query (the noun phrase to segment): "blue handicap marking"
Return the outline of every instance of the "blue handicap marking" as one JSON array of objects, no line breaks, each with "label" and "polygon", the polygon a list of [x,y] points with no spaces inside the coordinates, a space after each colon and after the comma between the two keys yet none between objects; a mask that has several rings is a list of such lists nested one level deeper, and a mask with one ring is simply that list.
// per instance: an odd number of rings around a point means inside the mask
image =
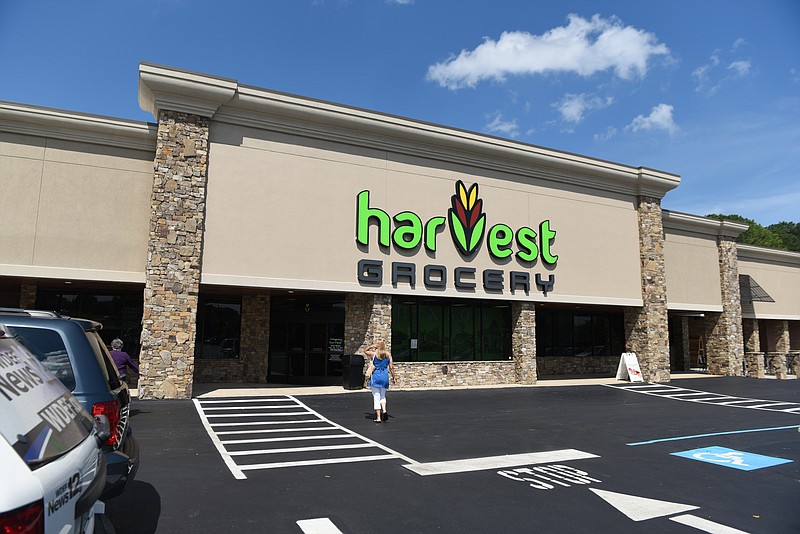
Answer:
[{"label": "blue handicap marking", "polygon": [[712,447],[700,448],[686,451],[671,453],[673,455],[710,463],[716,464],[741,470],[749,471],[788,463],[794,461],[780,458],[766,456],[758,454],[739,451],[723,447],[714,446]]}]

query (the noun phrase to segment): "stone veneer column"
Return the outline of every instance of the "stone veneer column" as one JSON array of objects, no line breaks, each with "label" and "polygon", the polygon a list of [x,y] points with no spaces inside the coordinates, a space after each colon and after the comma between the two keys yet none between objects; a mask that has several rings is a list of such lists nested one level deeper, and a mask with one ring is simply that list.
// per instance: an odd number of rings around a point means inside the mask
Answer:
[{"label": "stone veneer column", "polygon": [[684,371],[689,371],[691,367],[691,359],[689,338],[690,340],[689,331],[689,317],[685,316],[681,316],[680,319],[681,341],[681,349],[683,368]]},{"label": "stone veneer column", "polygon": [[774,350],[767,353],[769,364],[770,372],[775,374],[776,378],[783,379],[787,378],[787,356],[790,349],[790,334],[788,321],[784,320],[768,320],[767,324],[769,339],[774,340]]},{"label": "stone veneer column", "polygon": [[243,295],[242,300],[240,358],[243,364],[243,375],[242,379],[246,382],[259,383],[266,383],[268,371],[268,353],[270,326],[270,295]]},{"label": "stone veneer column", "polygon": [[667,304],[662,211],[659,198],[640,196],[638,200],[638,208],[641,278],[643,306],[639,308],[626,308],[624,315],[626,338],[626,347],[629,352],[635,352],[645,381],[656,382],[666,382],[670,380],[670,366]]},{"label": "stone veneer column", "polygon": [[760,343],[760,338],[759,323],[758,319],[743,319],[743,337],[746,352],[761,352]]},{"label": "stone veneer column", "polygon": [[192,394],[196,322],[205,214],[209,118],[188,113],[160,110],[158,117],[158,131],[151,205],[150,231],[146,266],[140,362],[139,394],[141,398],[190,398]]},{"label": "stone veneer column", "polygon": [[22,308],[34,308],[36,300],[37,292],[37,284],[27,284],[23,283],[20,287],[20,301],[19,306]]},{"label": "stone veneer column", "polygon": [[515,383],[530,385],[537,383],[537,371],[535,325],[535,307],[533,302],[519,302],[513,301],[511,305],[512,339],[512,351],[515,367]]},{"label": "stone veneer column", "polygon": [[744,344],[742,326],[742,317],[736,244],[734,238],[730,236],[720,235],[718,239],[718,248],[722,304],[723,310],[721,314],[711,313],[706,314],[706,346],[707,368],[709,374],[733,376],[743,376]]},{"label": "stone veneer column", "polygon": [[350,293],[346,295],[345,306],[345,355],[363,354],[363,350],[375,340],[382,339],[386,344],[387,350],[391,351],[391,296],[387,295]]},{"label": "stone veneer column", "polygon": [[744,344],[745,346],[745,375],[752,378],[765,378],[765,370],[764,353],[761,352],[760,343],[759,320],[754,319],[744,319],[742,323]]}]

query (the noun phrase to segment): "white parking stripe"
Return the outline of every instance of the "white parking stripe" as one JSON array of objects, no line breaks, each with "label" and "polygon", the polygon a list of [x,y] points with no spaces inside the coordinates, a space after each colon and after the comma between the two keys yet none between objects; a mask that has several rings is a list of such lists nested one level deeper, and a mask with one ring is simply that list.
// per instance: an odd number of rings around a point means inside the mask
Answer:
[{"label": "white parking stripe", "polygon": [[[372,440],[330,421],[292,396],[285,396],[275,399],[263,398],[204,401],[194,401],[209,434],[224,460],[236,478],[247,478],[242,471],[286,467],[307,466],[393,459],[400,459],[413,464],[415,461]],[[351,457],[331,458],[327,457],[314,459],[239,465],[234,459],[264,455],[291,455],[297,453],[322,453],[328,451],[371,448],[386,453]],[[295,447],[265,448],[247,447],[255,444],[302,442],[317,441],[316,445]],[[327,442],[342,439],[349,439],[357,442],[335,445]],[[247,418],[251,421],[234,422],[229,420]],[[241,447],[241,450],[227,451],[230,446]],[[266,403],[280,400],[280,404],[266,405]],[[237,405],[224,404],[235,401]],[[226,422],[212,422],[219,419]],[[211,406],[203,406],[209,403],[215,404]]]},{"label": "white parking stripe", "polygon": [[342,534],[340,530],[327,518],[320,518],[316,519],[300,520],[296,522],[297,524],[305,534]]},{"label": "white parking stripe", "polygon": [[300,419],[280,421],[262,421],[240,422],[218,423],[209,423],[214,427],[232,427],[249,426],[272,425],[306,424],[311,423],[319,422],[318,419],[312,418],[314,419]]},{"label": "white parking stripe", "polygon": [[239,466],[241,470],[256,470],[277,468],[292,467],[335,464],[344,463],[351,463],[381,460],[395,459],[398,457],[390,453],[386,455],[365,456],[341,458],[325,459],[302,461],[281,462],[260,464],[244,465]]},{"label": "white parking stripe", "polygon": [[277,438],[267,438],[221,441],[221,443],[226,445],[233,444],[264,443],[272,442],[295,441],[302,441],[318,439],[340,439],[351,438],[354,436],[348,435],[317,435],[315,436],[297,436]]},{"label": "white parking stripe", "polygon": [[213,443],[222,457],[225,464],[236,479],[246,479],[246,477],[238,467],[235,462],[227,452],[219,439],[214,432],[205,415],[199,402],[195,398],[193,401],[197,410],[202,423]]},{"label": "white parking stripe", "polygon": [[712,534],[748,534],[747,532],[730,527],[696,516],[689,514],[685,514],[679,516],[671,517],[670,520]]},{"label": "white parking stripe", "polygon": [[337,445],[323,446],[301,447],[294,448],[270,449],[253,450],[230,452],[231,456],[265,455],[267,454],[286,453],[294,453],[318,451],[351,449],[372,447],[372,445],[365,443],[360,443],[356,444]]},{"label": "white parking stripe", "polygon": [[196,399],[203,405],[209,404],[230,403],[242,403],[265,402],[278,402],[285,401],[289,398],[286,396],[281,396],[279,397],[255,397],[247,399],[226,399],[216,400]]},{"label": "white parking stripe", "polygon": [[296,406],[289,404],[284,405],[278,405],[266,406],[262,405],[252,406],[233,406],[211,407],[203,407],[204,411],[227,410],[242,410],[265,409],[279,409],[292,408]]},{"label": "white parking stripe", "polygon": [[207,417],[223,418],[228,417],[267,417],[284,416],[303,415],[307,413],[303,411],[295,411],[297,412],[275,413],[256,413],[234,414],[222,414],[208,415]]},{"label": "white parking stripe", "polygon": [[499,469],[516,466],[568,461],[592,458],[598,458],[599,456],[574,449],[565,449],[532,453],[496,456],[470,459],[404,465],[404,467],[422,476],[446,474]]},{"label": "white parking stripe", "polygon": [[314,431],[339,430],[333,427],[304,427],[302,428],[293,428],[271,429],[240,430],[234,431],[218,431],[216,435],[235,435],[250,434],[273,433],[299,432],[308,431]]},{"label": "white parking stripe", "polygon": [[[630,385],[602,384],[606,387],[628,390],[638,393],[672,399],[681,401],[714,405],[763,410],[768,411],[800,414],[800,404],[793,402],[785,402],[762,399],[746,398],[662,385],[650,384],[632,386]],[[780,408],[780,406],[792,406],[789,408]],[[682,393],[667,393],[672,391],[677,391]],[[660,389],[651,389],[655,387]],[[689,393],[680,392],[685,391]]]}]

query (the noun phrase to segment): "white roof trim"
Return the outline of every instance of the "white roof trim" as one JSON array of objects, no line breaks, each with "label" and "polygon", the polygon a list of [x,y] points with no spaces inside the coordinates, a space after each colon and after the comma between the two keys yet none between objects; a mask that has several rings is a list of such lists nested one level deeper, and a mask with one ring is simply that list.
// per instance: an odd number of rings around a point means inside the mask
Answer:
[{"label": "white roof trim", "polygon": [[0,131],[49,138],[54,138],[155,152],[157,129],[155,124],[54,109],[15,103],[0,101]]},{"label": "white roof trim", "polygon": [[237,81],[143,63],[140,67],[139,100],[142,108],[156,115],[161,108],[211,117],[215,121],[417,156],[518,175],[624,194],[661,198],[680,183],[680,177],[674,174],[640,167],[632,167],[486,135],[279,92],[237,84]]},{"label": "white roof trim", "polygon": [[725,236],[735,238],[749,228],[749,225],[727,220],[722,220],[666,210],[662,210],[663,225],[665,229],[681,230],[687,232],[712,236]]}]

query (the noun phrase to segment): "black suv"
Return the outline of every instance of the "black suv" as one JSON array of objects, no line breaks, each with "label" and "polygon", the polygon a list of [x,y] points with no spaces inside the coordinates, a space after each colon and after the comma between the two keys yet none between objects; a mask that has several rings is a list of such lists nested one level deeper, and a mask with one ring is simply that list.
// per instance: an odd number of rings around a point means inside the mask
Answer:
[{"label": "black suv", "polygon": [[65,317],[53,312],[0,307],[0,323],[11,327],[48,370],[52,372],[92,415],[105,415],[110,423],[111,435],[103,447],[108,468],[105,488],[101,499],[105,500],[120,495],[128,482],[134,479],[139,463],[139,449],[129,424],[131,398],[127,384],[121,380],[112,358],[98,333],[103,326],[95,321]]}]

